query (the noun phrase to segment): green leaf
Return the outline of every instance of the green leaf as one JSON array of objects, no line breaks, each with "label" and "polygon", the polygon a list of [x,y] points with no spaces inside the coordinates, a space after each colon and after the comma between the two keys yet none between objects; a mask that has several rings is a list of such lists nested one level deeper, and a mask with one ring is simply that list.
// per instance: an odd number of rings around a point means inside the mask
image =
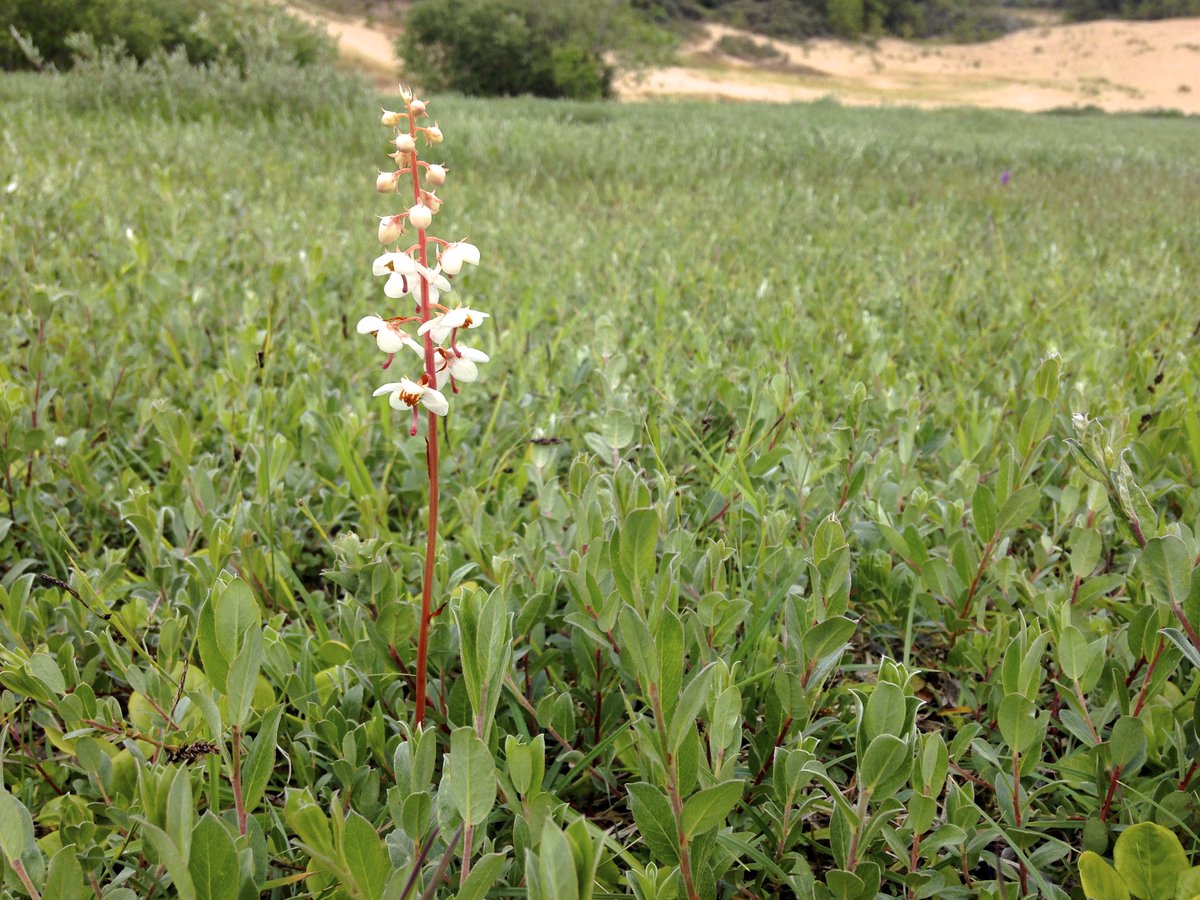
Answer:
[{"label": "green leaf", "polygon": [[1017,753],[1022,753],[1036,741],[1038,733],[1037,710],[1034,703],[1021,694],[1008,694],[1002,701],[998,716],[998,722],[1002,737],[1011,750]]},{"label": "green leaf", "polygon": [[60,696],[66,693],[66,684],[62,672],[54,658],[46,653],[35,653],[29,658],[27,665],[28,671],[56,696]]},{"label": "green leaf", "polygon": [[84,876],[77,854],[76,845],[70,844],[61,848],[50,860],[45,883],[42,892],[44,899],[55,898],[55,900],[81,900],[85,897]]},{"label": "green leaf", "polygon": [[253,812],[262,798],[274,769],[277,750],[277,735],[284,708],[279,705],[265,713],[252,747],[246,757],[242,768],[243,788],[243,799],[247,812]]},{"label": "green leaf", "polygon": [[1109,743],[1112,761],[1116,765],[1126,768],[1130,766],[1139,758],[1144,758],[1147,748],[1147,739],[1144,727],[1140,719],[1130,716],[1122,716],[1114,725],[1110,734]]},{"label": "green leaf", "polygon": [[619,563],[638,596],[654,574],[658,526],[659,522],[657,513],[652,507],[632,510],[626,517],[619,531],[620,548],[619,555]]},{"label": "green leaf", "polygon": [[227,713],[229,724],[239,728],[245,724],[250,711],[255,688],[263,657],[262,636],[257,629],[247,637],[244,645],[230,665],[227,683]]},{"label": "green leaf", "polygon": [[1114,848],[1114,866],[1133,896],[1147,900],[1167,900],[1174,898],[1178,879],[1190,868],[1186,854],[1178,838],[1169,830],[1155,823],[1145,822],[1127,828],[1118,838]]},{"label": "green leaf", "polygon": [[805,631],[802,638],[805,657],[812,661],[818,661],[842,649],[853,634],[857,625],[855,621],[843,616],[835,616],[818,623]]},{"label": "green leaf", "polygon": [[739,780],[730,780],[697,792],[684,803],[681,818],[682,830],[689,839],[721,826],[739,801],[743,790],[743,782]]},{"label": "green leaf", "polygon": [[1179,628],[1163,628],[1158,632],[1172,642],[1182,653],[1195,668],[1200,669],[1200,652],[1186,635]]},{"label": "green leaf", "polygon": [[1149,576],[1153,591],[1158,599],[1182,605],[1187,597],[1191,586],[1192,557],[1183,541],[1174,534],[1150,539],[1142,552],[1142,562]]},{"label": "green leaf", "polygon": [[189,852],[195,814],[189,769],[185,766],[180,766],[175,772],[168,791],[166,813],[166,833],[180,850],[182,857],[186,860]]},{"label": "green leaf", "polygon": [[906,717],[906,702],[903,690],[893,682],[879,681],[866,700],[863,719],[863,723],[868,743],[881,735],[888,734],[899,737],[902,732]]},{"label": "green leaf", "polygon": [[261,617],[258,604],[249,586],[239,578],[234,578],[221,592],[215,607],[215,623],[216,635],[219,645],[229,648],[228,656],[232,656],[234,649],[242,646],[244,640],[254,633],[261,635]]},{"label": "green leaf", "polygon": [[139,820],[144,834],[165,867],[180,900],[197,900],[196,892],[191,877],[187,862],[187,857],[170,837],[164,831],[148,821]]},{"label": "green leaf", "polygon": [[192,832],[190,853],[188,857],[188,869],[198,900],[223,900],[237,896],[240,870],[233,840],[228,831],[210,811],[205,813]]},{"label": "green leaf", "polygon": [[912,757],[908,744],[894,735],[883,734],[873,739],[867,749],[859,766],[859,783],[877,800],[887,799],[906,782],[911,767]]},{"label": "green leaf", "polygon": [[986,484],[980,483],[975,489],[972,500],[972,512],[976,533],[982,543],[986,544],[992,540],[996,533],[996,527],[998,511],[995,497],[992,491]]},{"label": "green leaf", "polygon": [[1094,571],[1099,561],[1103,546],[1101,536],[1096,530],[1080,527],[1076,527],[1071,530],[1069,539],[1070,551],[1070,564],[1072,573],[1075,577],[1082,578],[1086,577]]},{"label": "green leaf", "polygon": [[538,856],[539,881],[543,895],[554,900],[578,900],[579,895],[574,857],[568,839],[552,820],[547,820],[543,828]]},{"label": "green leaf", "polygon": [[657,786],[643,782],[636,782],[628,785],[631,811],[640,836],[654,858],[659,862],[674,865],[679,861],[679,846],[675,820],[667,797]]},{"label": "green leaf", "polygon": [[645,690],[652,683],[657,683],[659,679],[658,657],[653,638],[643,617],[631,606],[623,605],[618,618],[622,650],[622,659],[628,657],[634,674]]},{"label": "green leaf", "polygon": [[455,900],[484,900],[488,891],[493,887],[503,871],[506,860],[506,855],[498,853],[493,853],[482,856],[474,862],[468,877],[455,896]]},{"label": "green leaf", "polygon": [[8,860],[18,859],[30,848],[34,846],[34,829],[31,816],[25,805],[0,785],[0,850]]},{"label": "green leaf", "polygon": [[1175,900],[1194,900],[1200,896],[1200,866],[1196,866],[1180,874],[1178,879]]},{"label": "green leaf", "polygon": [[1010,496],[1003,505],[998,515],[997,522],[997,532],[1004,533],[1023,524],[1037,509],[1040,504],[1041,496],[1040,488],[1036,485],[1028,485]]},{"label": "green leaf", "polygon": [[1079,861],[1079,872],[1086,900],[1130,900],[1130,894],[1123,880],[1116,870],[1097,854],[1090,851],[1086,851],[1081,854]]},{"label": "green leaf", "polygon": [[673,753],[678,749],[708,698],[715,663],[709,663],[695,674],[684,689],[671,715],[669,738],[669,750]]},{"label": "green leaf", "polygon": [[382,900],[385,886],[392,870],[388,853],[383,842],[367,820],[355,811],[351,811],[346,820],[342,843],[343,854],[349,872],[359,891],[358,895],[369,900]]},{"label": "green leaf", "polygon": [[454,805],[464,823],[472,826],[482,824],[492,810],[496,796],[496,783],[494,761],[487,747],[470,727],[461,727],[451,734],[451,748],[446,760],[445,773],[445,786]]},{"label": "green leaf", "polygon": [[1090,654],[1088,641],[1081,631],[1073,626],[1067,626],[1059,636],[1058,661],[1064,675],[1072,681],[1077,681],[1082,678],[1088,667]]}]

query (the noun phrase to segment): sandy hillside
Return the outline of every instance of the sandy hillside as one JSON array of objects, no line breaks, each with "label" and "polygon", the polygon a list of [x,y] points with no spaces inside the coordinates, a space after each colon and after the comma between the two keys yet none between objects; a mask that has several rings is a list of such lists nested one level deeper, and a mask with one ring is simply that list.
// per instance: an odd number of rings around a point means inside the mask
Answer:
[{"label": "sandy hillside", "polygon": [[[724,26],[709,26],[705,36],[682,51],[684,65],[625,75],[617,82],[621,97],[633,100],[659,96],[681,96],[786,102],[830,97],[852,105],[904,104],[927,107],[969,105],[1036,111],[1058,107],[1094,105],[1113,112],[1172,108],[1200,115],[1200,18],[1146,22],[1108,21],[1027,29],[988,43],[960,45],[911,43],[895,39],[884,39],[871,46],[827,39],[798,43],[767,40],[781,53],[778,63],[767,66],[749,64],[715,52],[715,44],[722,36],[742,34]],[[324,24],[339,43],[345,56],[389,84],[401,68],[393,50],[394,35],[358,22],[321,17],[293,8],[302,18]]]},{"label": "sandy hillside", "polygon": [[1171,108],[1200,114],[1200,18],[1145,22],[1108,21],[1027,29],[988,43],[957,45],[916,44],[887,38],[871,46],[831,40],[816,40],[800,44],[769,40],[782,54],[781,63],[767,67],[750,65],[715,53],[714,46],[723,35],[739,33],[732,29],[711,25],[705,38],[684,51],[691,64],[622,78],[621,95],[630,98],[667,95],[779,101],[807,100],[830,96],[849,104],[971,105],[1036,111],[1057,107],[1094,105],[1111,111]]}]

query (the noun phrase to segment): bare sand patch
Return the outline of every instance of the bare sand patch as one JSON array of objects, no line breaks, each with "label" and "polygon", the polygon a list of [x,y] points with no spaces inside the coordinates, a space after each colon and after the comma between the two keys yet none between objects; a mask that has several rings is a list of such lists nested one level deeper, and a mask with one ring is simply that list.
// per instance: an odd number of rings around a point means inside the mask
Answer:
[{"label": "bare sand patch", "polygon": [[919,44],[888,38],[869,45],[822,39],[801,43],[755,38],[773,44],[787,65],[772,68],[720,56],[715,46],[722,36],[746,34],[724,26],[708,26],[705,36],[685,49],[684,58],[698,63],[623,75],[618,85],[622,98],[634,100],[665,95],[784,102],[830,97],[850,105],[902,104],[929,107],[965,105],[1037,111],[1060,107],[1094,106],[1110,111],[1139,111],[1171,109],[1200,114],[1200,17],[1149,22],[1107,21],[1026,29],[990,42],[974,44]]}]

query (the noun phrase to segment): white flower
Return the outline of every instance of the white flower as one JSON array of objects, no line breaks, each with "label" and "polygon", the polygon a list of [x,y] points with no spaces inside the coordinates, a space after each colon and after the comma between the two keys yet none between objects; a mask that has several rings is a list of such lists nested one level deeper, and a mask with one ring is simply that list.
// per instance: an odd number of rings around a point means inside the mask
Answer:
[{"label": "white flower", "polygon": [[440,344],[458,328],[475,328],[482,324],[482,320],[490,315],[467,307],[460,307],[441,315],[433,317],[421,325],[418,331],[419,336],[429,333],[434,342]]},{"label": "white flower", "polygon": [[[428,299],[431,306],[439,303],[441,293],[450,292],[452,288],[451,284],[441,272],[440,267],[431,269],[415,263],[417,272],[425,281],[428,285]],[[419,303],[422,299],[421,283],[414,278],[412,292],[414,297]]]},{"label": "white flower", "polygon": [[405,378],[398,382],[385,384],[374,391],[373,396],[390,395],[389,404],[397,410],[414,409],[419,402],[436,415],[443,416],[447,414],[449,407],[446,397],[439,391]]},{"label": "white flower", "polygon": [[451,276],[459,274],[464,263],[478,266],[480,256],[479,249],[474,245],[467,242],[457,242],[447,246],[440,256],[441,269]]},{"label": "white flower", "polygon": [[427,206],[422,203],[417,203],[408,210],[408,218],[415,229],[422,230],[427,229],[430,225],[432,221],[432,210]]},{"label": "white flower", "polygon": [[430,144],[440,144],[443,140],[443,134],[436,123],[433,125],[423,129]]},{"label": "white flower", "polygon": [[436,382],[439,389],[452,378],[456,381],[473,382],[479,378],[477,363],[488,362],[490,357],[484,352],[459,343],[454,350],[440,350],[441,358],[435,367]]},{"label": "white flower", "polygon": [[415,277],[420,266],[405,253],[385,253],[374,260],[372,270],[375,276],[389,276],[384,288],[385,296],[394,299],[398,299],[410,293],[418,283]]},{"label": "white flower", "polygon": [[383,114],[381,118],[381,122],[384,126],[391,127],[397,127],[405,117],[403,113],[382,109]]},{"label": "white flower", "polygon": [[419,345],[407,334],[395,320],[386,320],[378,316],[368,315],[359,320],[356,329],[359,334],[370,334],[375,336],[377,345],[383,353],[394,354],[407,344],[419,350]]},{"label": "white flower", "polygon": [[392,142],[396,148],[397,152],[407,154],[411,153],[416,149],[416,145],[412,135],[407,132],[400,132]]},{"label": "white flower", "polygon": [[408,110],[415,116],[421,116],[425,114],[427,107],[425,101],[415,98],[408,103]]},{"label": "white flower", "polygon": [[446,179],[447,171],[446,167],[436,164],[431,164],[427,166],[425,175],[427,184],[435,187],[443,185]]}]

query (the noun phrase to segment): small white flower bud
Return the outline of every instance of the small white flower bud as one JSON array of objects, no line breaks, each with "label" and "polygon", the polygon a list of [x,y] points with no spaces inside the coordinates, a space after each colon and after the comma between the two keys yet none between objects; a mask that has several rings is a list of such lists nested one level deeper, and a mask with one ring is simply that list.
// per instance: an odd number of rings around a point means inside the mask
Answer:
[{"label": "small white flower bud", "polygon": [[394,171],[392,172],[380,172],[377,177],[376,186],[377,191],[384,193],[392,193],[396,191],[399,178],[399,172]]},{"label": "small white flower bud", "polygon": [[433,213],[430,208],[423,204],[419,203],[408,209],[408,218],[413,227],[419,230],[427,229],[431,225]]},{"label": "small white flower bud", "polygon": [[416,145],[412,136],[406,132],[402,132],[392,141],[398,152],[405,153],[411,153],[416,149]]},{"label": "small white flower bud", "polygon": [[381,244],[387,245],[393,243],[398,240],[403,231],[403,217],[400,215],[381,217],[378,232],[378,238]]},{"label": "small white flower bud", "polygon": [[385,126],[390,127],[396,127],[407,117],[402,113],[384,109],[381,119],[381,123]]},{"label": "small white flower bud", "polygon": [[398,88],[400,96],[406,104],[411,103],[413,96],[412,90],[401,83]]},{"label": "small white flower bud", "polygon": [[437,124],[435,124],[426,128],[425,131],[426,136],[430,144],[440,144],[443,140],[443,135]]},{"label": "small white flower bud", "polygon": [[426,114],[426,103],[422,100],[418,99],[414,99],[408,103],[408,109],[410,113],[416,116],[420,116]]},{"label": "small white flower bud", "polygon": [[436,187],[444,184],[446,179],[447,170],[443,165],[431,164],[426,168],[426,182],[432,186]]}]

